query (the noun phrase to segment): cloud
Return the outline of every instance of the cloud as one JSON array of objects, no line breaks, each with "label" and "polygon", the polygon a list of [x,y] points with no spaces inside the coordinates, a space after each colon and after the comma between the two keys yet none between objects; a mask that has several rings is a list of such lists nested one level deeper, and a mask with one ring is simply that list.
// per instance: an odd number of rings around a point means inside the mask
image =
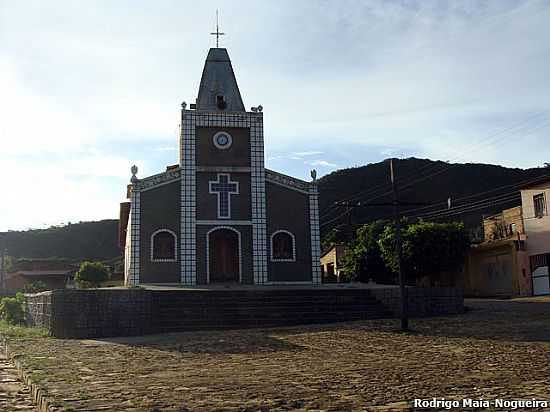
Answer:
[{"label": "cloud", "polygon": [[[479,2],[344,0],[319,7],[319,1],[258,2],[243,4],[220,0],[224,36],[245,104],[264,105],[266,159],[286,173],[307,177],[309,167],[334,168],[381,160],[391,154],[465,161],[489,162],[525,167],[538,165],[550,156],[549,127],[543,115],[550,113],[550,43],[544,40],[550,37],[550,5],[543,0]],[[0,228],[26,227],[41,222],[115,217],[131,164],[138,163],[141,176],[159,172],[175,158],[180,101],[194,101],[207,48],[214,43],[205,30],[214,21],[210,5],[160,0],[156,4],[107,1],[77,4],[61,0],[45,8],[38,2],[11,2],[0,8],[0,92],[0,171],[8,177],[9,195],[25,199],[31,186],[42,206],[1,209]]]},{"label": "cloud", "polygon": [[293,155],[295,155],[297,157],[302,157],[313,156],[323,154],[323,152],[321,151],[305,151],[301,152],[294,152]]},{"label": "cloud", "polygon": [[325,160],[314,160],[316,161],[306,162],[306,163],[312,166],[317,166],[326,167],[335,168],[339,167],[336,164],[329,162]]}]

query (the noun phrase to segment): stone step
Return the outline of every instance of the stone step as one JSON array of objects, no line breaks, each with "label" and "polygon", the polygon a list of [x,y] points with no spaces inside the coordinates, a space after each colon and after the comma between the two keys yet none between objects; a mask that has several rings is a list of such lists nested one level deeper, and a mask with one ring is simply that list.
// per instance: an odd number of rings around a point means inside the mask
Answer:
[{"label": "stone step", "polygon": [[360,303],[369,303],[376,304],[380,303],[376,299],[369,297],[356,297],[334,298],[304,297],[288,297],[282,298],[260,297],[255,298],[225,297],[208,298],[205,297],[201,298],[183,298],[179,299],[169,298],[165,298],[157,300],[158,304],[162,306],[178,305],[183,304],[198,304],[213,303],[220,304],[225,303],[232,304],[236,302],[257,304],[272,303],[279,303],[284,304],[298,302],[302,303],[331,304]]},{"label": "stone step", "polygon": [[178,310],[184,308],[202,308],[206,307],[233,308],[294,308],[296,309],[309,307],[328,308],[351,308],[360,307],[364,308],[381,307],[378,302],[319,302],[307,302],[293,301],[283,302],[263,301],[259,302],[249,301],[213,301],[211,302],[171,302],[159,303],[158,308],[161,311],[169,311]]},{"label": "stone step", "polygon": [[154,294],[155,326],[159,332],[193,330],[225,329],[278,326],[385,318],[392,318],[392,313],[366,290],[351,289],[333,290],[304,290],[296,289],[288,290],[256,289],[252,291],[243,290],[185,291],[171,291]]},{"label": "stone step", "polygon": [[158,322],[160,325],[179,324],[206,323],[205,322],[211,323],[252,322],[259,321],[282,320],[296,320],[298,321],[312,319],[318,320],[331,319],[369,319],[385,317],[391,317],[391,313],[383,310],[366,312],[364,311],[327,312],[329,311],[321,312],[283,313],[271,313],[243,314],[240,316],[223,316],[217,313],[211,313],[200,316],[178,317],[161,317]]},{"label": "stone step", "polygon": [[219,319],[215,321],[209,320],[202,321],[175,322],[163,323],[158,326],[160,332],[188,331],[193,330],[233,329],[253,327],[269,327],[293,325],[331,323],[346,321],[389,318],[392,314],[382,313],[365,315],[364,313],[357,313],[353,315],[347,313],[342,315],[332,314],[330,316],[318,317],[307,317],[307,316],[288,318],[260,319],[255,318],[251,319],[235,319],[231,322],[224,322]]}]

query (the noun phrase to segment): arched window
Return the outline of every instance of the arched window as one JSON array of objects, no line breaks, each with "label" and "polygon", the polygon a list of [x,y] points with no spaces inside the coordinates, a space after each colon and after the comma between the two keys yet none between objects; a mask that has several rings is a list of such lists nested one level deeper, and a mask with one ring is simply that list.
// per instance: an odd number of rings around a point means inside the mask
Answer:
[{"label": "arched window", "polygon": [[273,233],[271,237],[271,260],[274,261],[287,261],[285,262],[295,261],[296,257],[296,252],[295,239],[293,234],[287,231],[283,230],[278,231]]},{"label": "arched window", "polygon": [[176,254],[177,244],[177,237],[175,233],[169,230],[165,229],[161,229],[153,233],[151,237],[151,261],[164,262],[173,262],[177,260]]}]

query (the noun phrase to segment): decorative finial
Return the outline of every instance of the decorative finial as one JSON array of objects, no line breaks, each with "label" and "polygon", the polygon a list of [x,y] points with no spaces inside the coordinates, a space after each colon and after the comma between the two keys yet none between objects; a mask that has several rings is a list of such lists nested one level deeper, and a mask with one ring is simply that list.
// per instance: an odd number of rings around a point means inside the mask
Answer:
[{"label": "decorative finial", "polygon": [[212,32],[209,34],[217,36],[216,37],[216,48],[219,48],[219,36],[225,35],[225,33],[219,31],[218,14],[218,10],[216,10],[216,32]]},{"label": "decorative finial", "polygon": [[310,173],[311,177],[314,183],[315,182],[316,182],[317,177],[317,173],[315,169],[312,169]]},{"label": "decorative finial", "polygon": [[183,110],[185,110],[187,105],[187,104],[185,101],[181,103],[181,106]]},{"label": "decorative finial", "polygon": [[139,179],[137,178],[138,168],[136,165],[133,165],[131,168],[132,177],[131,178],[131,183],[137,183]]},{"label": "decorative finial", "polygon": [[262,104],[261,106],[260,104],[257,108],[259,112],[262,112],[263,108]]}]

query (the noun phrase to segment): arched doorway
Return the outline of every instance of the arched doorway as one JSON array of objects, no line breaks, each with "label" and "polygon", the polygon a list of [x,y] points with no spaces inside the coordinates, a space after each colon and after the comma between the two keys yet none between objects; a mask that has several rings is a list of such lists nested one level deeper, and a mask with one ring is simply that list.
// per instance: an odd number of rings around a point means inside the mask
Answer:
[{"label": "arched doorway", "polygon": [[239,232],[230,228],[216,228],[208,233],[208,270],[209,282],[239,282],[240,278],[240,239]]}]

